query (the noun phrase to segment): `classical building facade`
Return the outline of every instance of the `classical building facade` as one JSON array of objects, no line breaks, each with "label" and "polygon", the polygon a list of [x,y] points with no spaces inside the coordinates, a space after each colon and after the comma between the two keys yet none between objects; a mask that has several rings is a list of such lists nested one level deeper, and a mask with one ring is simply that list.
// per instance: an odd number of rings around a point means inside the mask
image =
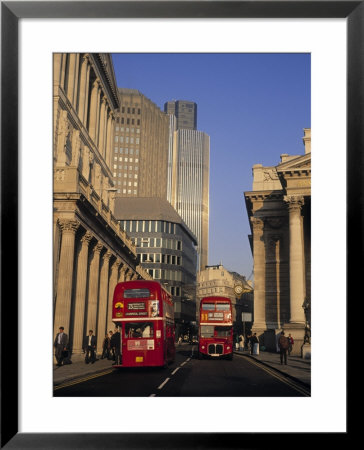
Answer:
[{"label": "classical building facade", "polygon": [[120,101],[120,106],[116,114],[112,171],[114,183],[117,190],[117,196],[126,197],[152,197],[167,198],[168,182],[169,116],[160,110],[152,101],[135,89],[119,88],[118,93]]},{"label": "classical building facade", "polygon": [[115,214],[121,225],[134,244],[142,266],[149,275],[167,288],[173,297],[176,328],[176,336],[179,336],[181,325],[195,320],[195,301],[197,253],[196,248],[197,242],[195,237],[172,206],[165,200],[158,198],[117,198]]},{"label": "classical building facade", "polygon": [[54,108],[53,121],[54,131],[53,150],[54,172],[53,191],[54,233],[54,334],[62,325],[68,335],[73,356],[81,355],[83,338],[89,329],[93,329],[97,339],[97,347],[100,352],[106,331],[114,328],[111,319],[111,309],[113,290],[117,282],[137,278],[151,278],[139,265],[135,247],[121,228],[113,213],[115,191],[111,166],[114,143],[115,110],[120,106],[111,58],[108,54],[54,54],[53,104]]},{"label": "classical building facade", "polygon": [[267,167],[260,164],[253,166],[253,190],[245,193],[246,207],[251,226],[251,241],[254,263],[254,320],[253,329],[260,337],[260,341],[267,349],[276,350],[277,336],[283,328],[286,333],[291,333],[295,341],[294,353],[303,355],[307,351],[310,331],[311,267],[311,129],[304,129],[305,154],[293,156],[282,154],[281,161],[277,166]]}]

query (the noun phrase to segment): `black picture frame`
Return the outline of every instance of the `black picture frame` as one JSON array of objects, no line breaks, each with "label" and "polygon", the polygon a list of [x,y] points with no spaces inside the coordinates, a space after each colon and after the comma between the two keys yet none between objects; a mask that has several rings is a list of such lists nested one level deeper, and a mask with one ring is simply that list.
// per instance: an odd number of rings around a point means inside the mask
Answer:
[{"label": "black picture frame", "polygon": [[[364,272],[362,250],[364,199],[363,195],[364,93],[364,1],[272,1],[108,1],[77,2],[17,1],[1,2],[1,448],[31,449],[91,449],[106,448],[110,449],[175,448],[265,448],[294,441],[288,436],[283,438],[277,434],[237,433],[213,433],[213,426],[210,433],[111,433],[78,433],[74,434],[36,433],[18,433],[18,364],[13,352],[18,346],[16,334],[10,327],[18,315],[18,206],[18,51],[18,21],[23,18],[241,18],[347,18],[347,24],[347,195],[347,302],[351,293],[361,293],[359,282]],[[336,444],[349,437],[350,421],[347,415],[347,432],[335,435]],[[300,445],[307,444],[312,437],[307,434],[300,437]],[[315,446],[320,435],[315,434]],[[250,411],[259,418],[258,411]],[[341,212],[345,205],[339,205]],[[348,352],[347,361],[351,358]]]}]

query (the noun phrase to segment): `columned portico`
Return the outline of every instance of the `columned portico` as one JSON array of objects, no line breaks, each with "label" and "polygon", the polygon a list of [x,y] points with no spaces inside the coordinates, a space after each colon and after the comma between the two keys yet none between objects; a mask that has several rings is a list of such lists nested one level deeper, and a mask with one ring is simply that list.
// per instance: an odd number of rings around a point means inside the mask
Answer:
[{"label": "columned portico", "polygon": [[123,231],[114,215],[114,204],[110,188],[114,186],[111,162],[112,140],[115,110],[119,107],[117,88],[110,55],[90,53],[80,54],[54,54],[53,102],[54,108],[53,138],[54,180],[53,187],[54,237],[54,293],[53,297],[54,311],[54,339],[61,325],[69,338],[69,348],[74,358],[81,359],[83,340],[89,329],[94,330],[99,351],[106,331],[113,329],[112,316],[112,295],[119,276],[119,269],[122,265],[132,274],[138,271],[145,280],[151,278],[147,272],[137,266],[138,262],[135,246]]},{"label": "columned portico", "polygon": [[277,351],[277,341],[280,333],[283,329],[286,334],[291,334],[295,342],[292,354],[304,356],[309,354],[310,350],[304,342],[305,328],[311,327],[306,318],[304,307],[310,297],[311,263],[310,241],[311,229],[310,221],[311,213],[311,148],[310,144],[311,134],[309,129],[304,129],[305,154],[294,156],[282,154],[280,163],[270,167],[257,164],[253,166],[253,190],[245,193],[245,198],[252,231],[251,242],[254,260],[254,318],[253,331],[259,334],[263,328],[264,334],[259,341],[270,351]]}]

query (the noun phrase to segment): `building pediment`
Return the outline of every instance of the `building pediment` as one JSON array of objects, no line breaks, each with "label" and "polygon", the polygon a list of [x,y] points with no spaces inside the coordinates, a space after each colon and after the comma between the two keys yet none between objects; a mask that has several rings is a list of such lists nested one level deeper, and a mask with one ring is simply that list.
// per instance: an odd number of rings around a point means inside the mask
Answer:
[{"label": "building pediment", "polygon": [[287,161],[283,162],[276,167],[277,169],[277,173],[291,172],[302,171],[310,171],[311,169],[311,153],[309,153],[304,155],[295,157],[296,158],[291,158]]}]

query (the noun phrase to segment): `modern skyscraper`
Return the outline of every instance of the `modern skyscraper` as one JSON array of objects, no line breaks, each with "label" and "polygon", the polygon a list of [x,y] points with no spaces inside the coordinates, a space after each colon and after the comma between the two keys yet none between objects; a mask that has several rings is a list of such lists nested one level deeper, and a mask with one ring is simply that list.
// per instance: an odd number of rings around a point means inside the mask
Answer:
[{"label": "modern skyscraper", "polygon": [[196,236],[198,243],[197,251],[198,253],[198,267],[202,270],[208,263],[208,242],[209,220],[209,156],[210,140],[208,135],[203,132],[194,130],[181,129],[177,131],[177,146],[178,150],[177,167],[177,191],[175,208],[187,225]]},{"label": "modern skyscraper", "polygon": [[167,198],[167,179],[169,124],[169,117],[163,112],[150,100],[137,90],[133,89],[119,88],[120,109],[117,114],[115,130],[115,140],[113,162],[113,177],[117,192],[117,196],[128,197],[152,197]]},{"label": "modern skyscraper", "polygon": [[[181,100],[165,102],[164,111],[169,114],[171,118],[169,151],[170,157],[168,170],[171,183],[170,194],[167,198],[197,238],[198,242],[198,265],[200,271],[208,264],[208,241],[209,219],[209,150],[210,144],[209,137],[206,133],[196,130],[197,120],[197,106],[195,102]],[[177,117],[175,126],[172,117]],[[172,134],[172,126],[177,130]]]},{"label": "modern skyscraper", "polygon": [[170,101],[165,103],[164,107],[164,111],[168,114],[172,114],[176,116],[177,122],[177,129],[186,129],[197,130],[197,104],[193,102],[184,100],[178,100],[176,101]]}]

